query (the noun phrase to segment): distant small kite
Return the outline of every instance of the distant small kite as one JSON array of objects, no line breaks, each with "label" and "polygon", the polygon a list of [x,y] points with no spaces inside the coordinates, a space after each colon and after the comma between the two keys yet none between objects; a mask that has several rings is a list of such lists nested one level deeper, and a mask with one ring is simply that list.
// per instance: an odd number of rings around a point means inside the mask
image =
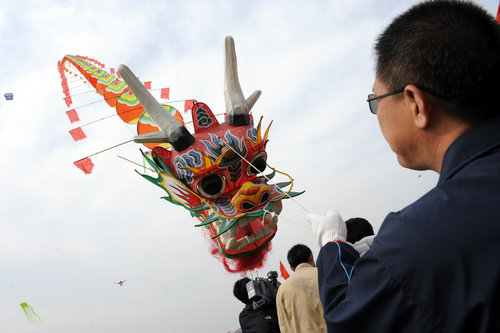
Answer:
[{"label": "distant small kite", "polygon": [[122,285],[128,280],[122,280],[124,281],[115,282],[115,284],[119,284],[120,286],[124,286]]},{"label": "distant small kite", "polygon": [[21,302],[20,305],[24,312],[26,316],[28,321],[35,326],[37,326],[41,325],[42,321],[42,320],[39,315],[35,312],[33,308],[25,302]]},{"label": "distant small kite", "polygon": [[5,93],[4,96],[6,100],[13,100],[13,95],[14,97],[13,93]]}]

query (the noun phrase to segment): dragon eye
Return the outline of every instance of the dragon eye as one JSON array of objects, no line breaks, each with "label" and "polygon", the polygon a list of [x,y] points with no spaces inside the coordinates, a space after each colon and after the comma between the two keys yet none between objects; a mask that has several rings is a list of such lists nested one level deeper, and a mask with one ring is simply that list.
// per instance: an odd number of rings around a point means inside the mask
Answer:
[{"label": "dragon eye", "polygon": [[247,171],[247,175],[252,176],[262,172],[266,169],[266,157],[264,154],[260,154],[253,159],[248,167]]},{"label": "dragon eye", "polygon": [[223,192],[225,188],[225,180],[223,177],[216,174],[212,174],[207,176],[200,180],[197,186],[200,193],[205,197],[213,199],[219,197]]},{"label": "dragon eye", "polygon": [[153,160],[155,164],[159,167],[163,169],[162,163],[160,158],[157,156],[153,156]]}]

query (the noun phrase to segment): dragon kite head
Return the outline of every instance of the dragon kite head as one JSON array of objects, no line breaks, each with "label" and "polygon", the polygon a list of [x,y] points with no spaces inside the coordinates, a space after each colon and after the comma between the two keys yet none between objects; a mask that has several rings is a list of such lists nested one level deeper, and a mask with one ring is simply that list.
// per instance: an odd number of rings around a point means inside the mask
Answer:
[{"label": "dragon kite head", "polygon": [[[147,179],[165,190],[168,194],[165,199],[189,210],[193,216],[202,221],[197,226],[207,229],[219,252],[226,258],[236,259],[255,255],[265,249],[277,232],[278,216],[282,209],[281,200],[300,194],[285,190],[292,182],[287,182],[275,184],[270,181],[275,174],[274,168],[269,175],[263,175],[267,165],[266,145],[270,125],[262,134],[261,119],[256,128],[250,111],[262,92],[257,90],[249,97],[245,99],[238,79],[234,40],[230,37],[225,38],[225,98],[226,110],[224,122],[219,122],[206,104],[197,102],[192,106],[192,114],[194,133],[191,133],[154,98],[126,65],[119,65],[118,71],[160,131],[136,136],[133,141],[140,143],[168,143],[172,147],[166,148],[160,144],[154,147],[150,156],[144,156],[156,173],[156,177],[142,175]],[[244,268],[246,270],[260,266],[258,263]]]}]

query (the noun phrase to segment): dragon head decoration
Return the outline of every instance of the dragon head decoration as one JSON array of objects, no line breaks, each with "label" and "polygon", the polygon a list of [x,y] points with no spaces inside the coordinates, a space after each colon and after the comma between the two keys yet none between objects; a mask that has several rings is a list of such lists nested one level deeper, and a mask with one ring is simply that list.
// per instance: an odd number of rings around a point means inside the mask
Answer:
[{"label": "dragon head decoration", "polygon": [[118,71],[125,82],[115,79],[113,84],[124,86],[114,89],[93,66],[81,59],[69,55],[65,58],[81,70],[112,107],[116,103],[118,113],[125,122],[128,111],[120,112],[120,100],[136,98],[141,107],[134,107],[134,119],[144,110],[139,119],[148,119],[158,129],[135,136],[133,140],[152,149],[151,154],[142,154],[156,173],[155,177],[145,174],[141,175],[166,191],[168,195],[163,198],[170,202],[184,207],[202,223],[196,225],[207,230],[213,242],[215,251],[229,272],[241,272],[261,267],[266,253],[270,248],[270,243],[277,231],[278,216],[282,209],[282,200],[303,193],[291,192],[293,180],[280,183],[270,182],[277,172],[274,168],[270,174],[264,175],[267,164],[266,144],[270,126],[263,132],[261,118],[256,128],[250,112],[262,92],[258,90],[245,99],[238,78],[236,57],[233,37],[225,37],[225,64],[224,91],[226,110],[224,122],[219,122],[206,104],[197,102],[192,107],[194,133],[190,132],[175,114],[175,109],[158,102],[127,66],[119,65]]}]

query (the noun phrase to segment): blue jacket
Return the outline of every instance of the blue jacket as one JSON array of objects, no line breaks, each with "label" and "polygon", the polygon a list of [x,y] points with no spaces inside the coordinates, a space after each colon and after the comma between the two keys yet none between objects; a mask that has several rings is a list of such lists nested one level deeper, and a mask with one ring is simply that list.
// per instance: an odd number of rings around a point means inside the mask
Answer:
[{"label": "blue jacket", "polygon": [[500,116],[470,128],[449,147],[444,157],[439,180],[436,187],[408,207],[396,213],[390,213],[384,221],[370,251],[360,258],[350,244],[333,242],[322,247],[317,260],[320,295],[329,332],[500,332]]}]

